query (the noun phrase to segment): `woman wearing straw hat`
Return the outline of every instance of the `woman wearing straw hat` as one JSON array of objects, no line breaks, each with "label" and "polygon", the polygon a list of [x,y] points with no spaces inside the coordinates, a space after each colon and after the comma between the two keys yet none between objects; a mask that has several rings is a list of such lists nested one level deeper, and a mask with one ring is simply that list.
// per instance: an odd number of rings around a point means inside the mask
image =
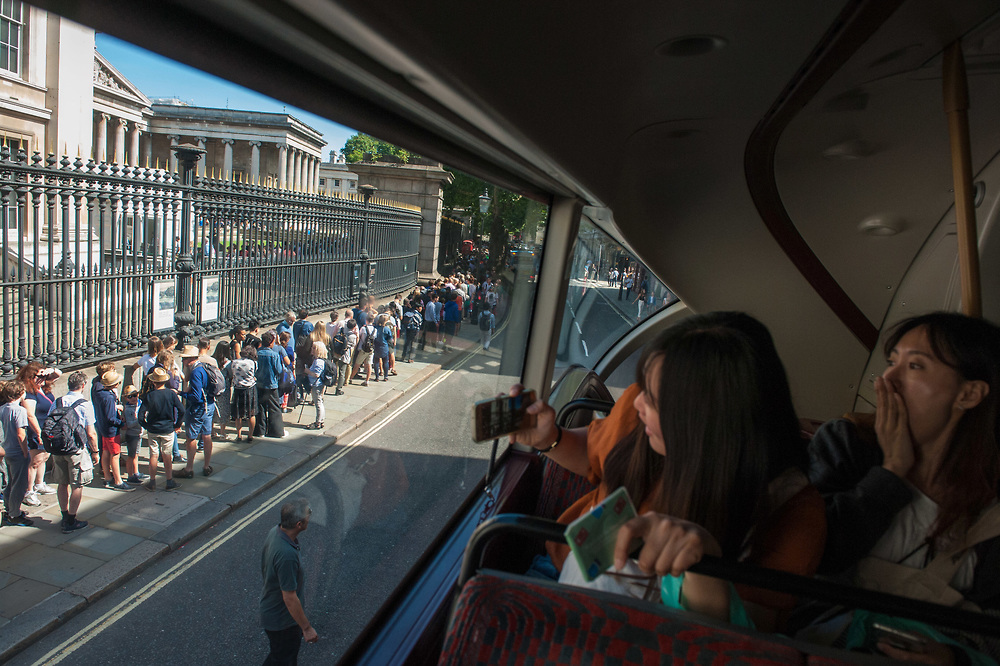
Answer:
[{"label": "woman wearing straw hat", "polygon": [[158,457],[163,457],[167,491],[178,488],[180,484],[173,480],[171,457],[175,434],[182,431],[185,411],[178,394],[165,387],[171,376],[162,367],[155,367],[147,376],[153,387],[145,396],[138,412],[139,423],[146,429],[147,435],[146,443],[149,448],[149,481],[146,488],[151,491],[156,490],[156,476],[158,468]]}]

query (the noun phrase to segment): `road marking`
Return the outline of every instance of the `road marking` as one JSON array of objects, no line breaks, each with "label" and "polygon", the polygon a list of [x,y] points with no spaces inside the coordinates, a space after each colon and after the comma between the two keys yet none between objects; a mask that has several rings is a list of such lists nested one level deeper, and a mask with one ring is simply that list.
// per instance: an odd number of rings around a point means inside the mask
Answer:
[{"label": "road marking", "polygon": [[52,666],[60,662],[126,615],[246,528],[258,518],[271,510],[346,455],[348,451],[363,443],[380,431],[416,402],[457,371],[479,352],[481,346],[472,349],[452,367],[447,370],[442,370],[442,374],[362,436],[335,453],[328,460],[304,475],[284,491],[262,505],[246,517],[239,525],[235,525],[215,539],[199,548],[129,597],[121,602],[52,650],[36,662],[34,666]]}]

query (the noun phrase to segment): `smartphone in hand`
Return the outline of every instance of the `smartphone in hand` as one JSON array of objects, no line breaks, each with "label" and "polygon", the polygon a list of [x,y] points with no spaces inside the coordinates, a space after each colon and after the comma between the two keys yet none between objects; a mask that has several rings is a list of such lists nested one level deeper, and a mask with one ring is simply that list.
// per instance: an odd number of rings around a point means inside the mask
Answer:
[{"label": "smartphone in hand", "polygon": [[517,396],[504,396],[483,400],[475,403],[473,410],[473,440],[479,442],[498,438],[523,429],[534,427],[536,417],[526,413],[526,408],[536,401],[536,392],[528,389]]}]

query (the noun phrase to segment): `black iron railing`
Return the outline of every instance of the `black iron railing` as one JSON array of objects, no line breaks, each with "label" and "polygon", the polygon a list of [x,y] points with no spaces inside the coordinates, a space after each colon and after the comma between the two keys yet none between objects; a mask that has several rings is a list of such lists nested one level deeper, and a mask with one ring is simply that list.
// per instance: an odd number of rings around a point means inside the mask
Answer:
[{"label": "black iron railing", "polygon": [[[214,333],[252,317],[267,322],[279,320],[289,309],[327,310],[354,302],[365,282],[369,293],[379,296],[407,289],[415,283],[421,217],[418,210],[373,198],[341,199],[194,176],[192,185],[183,185],[179,175],[156,169],[123,167],[67,158],[31,156],[0,146],[0,217],[4,232],[0,266],[3,282],[0,310],[4,324],[0,331],[0,374],[9,375],[31,360],[70,366],[137,353],[144,348],[149,335],[174,330],[181,239],[186,235],[194,266],[190,284],[195,333]],[[367,223],[371,280],[362,280],[361,234]],[[190,210],[189,234],[181,234],[184,209]]]}]

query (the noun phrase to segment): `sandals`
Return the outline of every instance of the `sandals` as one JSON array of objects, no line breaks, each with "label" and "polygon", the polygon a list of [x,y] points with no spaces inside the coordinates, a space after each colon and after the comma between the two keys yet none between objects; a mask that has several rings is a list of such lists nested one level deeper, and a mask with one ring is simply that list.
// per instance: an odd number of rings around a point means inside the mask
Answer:
[{"label": "sandals", "polygon": [[214,473],[214,469],[210,466],[205,466],[203,469],[203,474],[205,477],[209,477]]},{"label": "sandals", "polygon": [[399,374],[394,370],[390,370],[390,376],[396,376]]},{"label": "sandals", "polygon": [[367,387],[369,386],[368,381],[366,381],[361,384],[362,387]]},{"label": "sandals", "polygon": [[178,478],[190,479],[194,478],[193,470],[189,470],[185,468],[180,469],[182,470],[174,470],[172,476]]},{"label": "sandals", "polygon": [[324,428],[325,427],[323,423],[321,422],[315,422],[305,427],[305,429],[310,430],[319,430]]}]

